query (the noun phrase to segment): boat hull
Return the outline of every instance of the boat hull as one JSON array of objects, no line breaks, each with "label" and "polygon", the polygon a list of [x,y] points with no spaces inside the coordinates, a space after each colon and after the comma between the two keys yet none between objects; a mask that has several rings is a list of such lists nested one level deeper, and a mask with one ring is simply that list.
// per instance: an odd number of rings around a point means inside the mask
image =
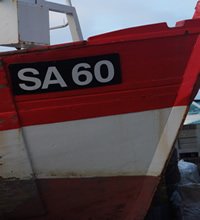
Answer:
[{"label": "boat hull", "polygon": [[[15,129],[0,132],[1,139],[7,144],[4,150],[1,151],[3,155],[9,155],[10,158],[15,158],[15,161],[4,157],[4,171],[1,173],[4,177],[3,185],[4,191],[13,192],[17,195],[22,194],[21,189],[23,189],[23,195],[29,196],[17,198],[18,206],[11,213],[8,207],[4,216],[7,218],[27,218],[30,214],[30,210],[35,210],[31,212],[33,219],[55,219],[55,218],[66,219],[143,219],[145,216],[149,207],[160,178],[160,174],[164,167],[167,158],[170,153],[172,145],[186,110],[186,107],[175,107],[151,111],[111,116],[60,123],[39,125],[23,127],[22,130]],[[26,159],[22,160],[24,150],[19,143],[23,143],[23,136],[29,147],[28,151],[31,156],[31,164],[33,168],[35,177],[35,181],[37,188],[32,195],[29,193],[34,187],[31,182],[32,178],[28,177],[29,171],[29,163]],[[13,198],[4,193],[7,203],[12,204]],[[13,173],[17,179],[12,179]],[[39,193],[41,201],[38,200]]]},{"label": "boat hull", "polygon": [[114,32],[90,38],[87,42],[83,42],[5,54],[1,54],[0,71],[0,96],[2,104],[0,108],[0,149],[0,189],[4,196],[0,198],[0,217],[7,219],[19,219],[33,217],[37,219],[117,219],[143,219],[146,214],[151,201],[179,130],[187,113],[188,107],[199,88],[200,56],[200,21],[196,19],[181,23],[175,28],[169,28],[164,24],[157,24]]},{"label": "boat hull", "polygon": [[[30,215],[30,209],[34,208],[37,212],[32,214],[32,219],[39,220],[46,220],[63,219],[78,220],[76,219],[84,220],[93,219],[101,220],[106,219],[113,220],[117,219],[124,220],[143,219],[150,205],[154,193],[159,182],[159,178],[139,176],[137,177],[115,177],[93,178],[48,179],[41,179],[37,180],[37,185],[40,192],[41,198],[45,205],[46,212],[36,215],[40,208],[36,199],[26,200],[26,202],[18,206],[18,207],[13,213],[5,213],[0,219],[28,219],[27,216]],[[24,187],[24,182],[20,187]]]},{"label": "boat hull", "polygon": [[137,176],[139,177],[110,177],[87,179],[65,179],[50,180],[42,179],[38,181],[38,185],[41,190],[42,194],[41,194],[49,211],[49,217],[40,219],[49,219],[62,218],[74,220],[79,219],[85,220],[88,219],[111,219],[115,220],[118,219],[124,220],[143,219],[148,209],[157,185],[159,181],[159,178],[153,177]]}]

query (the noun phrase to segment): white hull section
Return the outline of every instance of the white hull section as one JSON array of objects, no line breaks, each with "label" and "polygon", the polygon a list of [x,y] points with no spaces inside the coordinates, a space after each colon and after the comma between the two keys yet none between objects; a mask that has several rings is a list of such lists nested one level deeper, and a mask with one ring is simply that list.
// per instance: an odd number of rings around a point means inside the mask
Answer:
[{"label": "white hull section", "polygon": [[166,160],[168,157],[177,136],[177,131],[178,133],[181,123],[182,125],[183,120],[185,117],[186,107],[182,107],[181,111],[178,107],[174,107],[171,111],[163,131],[153,157],[148,170],[147,175],[156,176],[158,176],[162,171],[165,165]]},{"label": "white hull section", "polygon": [[[82,177],[140,175],[150,175],[157,176],[161,174],[163,168],[183,119],[186,111],[186,106],[168,108],[157,110],[103,117],[50,124],[30,126],[22,128],[27,150],[28,150],[31,159],[34,172],[37,178],[55,178]],[[21,163],[16,159],[24,149],[18,146],[23,143],[20,140],[13,142],[12,138],[6,138],[5,149],[1,150],[1,157],[0,162],[3,161],[3,166],[0,166],[0,176],[5,177],[10,177],[10,172],[15,177],[24,178],[28,175],[23,171],[28,163],[21,158]],[[5,135],[18,134],[19,130],[0,131],[0,137],[4,137]],[[31,172],[29,163],[29,172]]]},{"label": "white hull section", "polygon": [[20,129],[14,129],[12,130],[0,131],[0,178],[10,178],[29,179],[33,177],[31,162],[30,158],[28,154],[26,144],[25,144],[22,132]]}]

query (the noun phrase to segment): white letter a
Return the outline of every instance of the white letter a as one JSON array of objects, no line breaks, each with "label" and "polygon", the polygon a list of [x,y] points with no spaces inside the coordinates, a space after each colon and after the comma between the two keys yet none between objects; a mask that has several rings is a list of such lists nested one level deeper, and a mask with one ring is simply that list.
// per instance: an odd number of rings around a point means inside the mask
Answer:
[{"label": "white letter a", "polygon": [[[46,89],[50,86],[48,85],[55,84],[60,84],[61,87],[67,87],[67,85],[63,79],[55,66],[51,66],[53,67],[49,67],[46,74],[42,88],[42,89]],[[53,73],[56,79],[52,80],[51,79]]]}]

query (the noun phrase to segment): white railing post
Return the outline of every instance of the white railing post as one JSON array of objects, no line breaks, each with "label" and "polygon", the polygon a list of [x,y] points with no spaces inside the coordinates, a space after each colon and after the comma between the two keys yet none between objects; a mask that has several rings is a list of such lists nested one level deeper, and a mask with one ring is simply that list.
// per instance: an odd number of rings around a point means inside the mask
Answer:
[{"label": "white railing post", "polygon": [[66,14],[67,16],[68,23],[72,37],[73,41],[78,41],[83,40],[83,38],[79,22],[77,14],[75,8],[71,6],[56,4],[58,3],[48,2],[46,0],[45,5],[47,8],[48,6],[49,11],[57,12]]}]

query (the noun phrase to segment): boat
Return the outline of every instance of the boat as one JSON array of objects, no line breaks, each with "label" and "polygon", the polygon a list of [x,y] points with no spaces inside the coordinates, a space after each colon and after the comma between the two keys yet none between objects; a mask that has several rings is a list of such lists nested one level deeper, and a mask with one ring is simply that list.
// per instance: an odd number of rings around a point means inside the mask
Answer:
[{"label": "boat", "polygon": [[200,57],[200,22],[199,15],[200,11],[198,2],[195,14],[192,19],[177,22],[176,27],[168,27],[166,23],[152,24],[115,31],[91,37],[86,40],[51,46],[47,45],[20,50],[0,53],[0,184],[0,219],[67,220],[125,220],[144,219],[147,213],[163,172],[171,153],[174,142],[187,114],[190,105],[199,89]]},{"label": "boat", "polygon": [[184,125],[199,124],[200,120],[199,108],[200,110],[199,100],[195,100],[191,103],[189,111],[186,118],[184,122]]}]

